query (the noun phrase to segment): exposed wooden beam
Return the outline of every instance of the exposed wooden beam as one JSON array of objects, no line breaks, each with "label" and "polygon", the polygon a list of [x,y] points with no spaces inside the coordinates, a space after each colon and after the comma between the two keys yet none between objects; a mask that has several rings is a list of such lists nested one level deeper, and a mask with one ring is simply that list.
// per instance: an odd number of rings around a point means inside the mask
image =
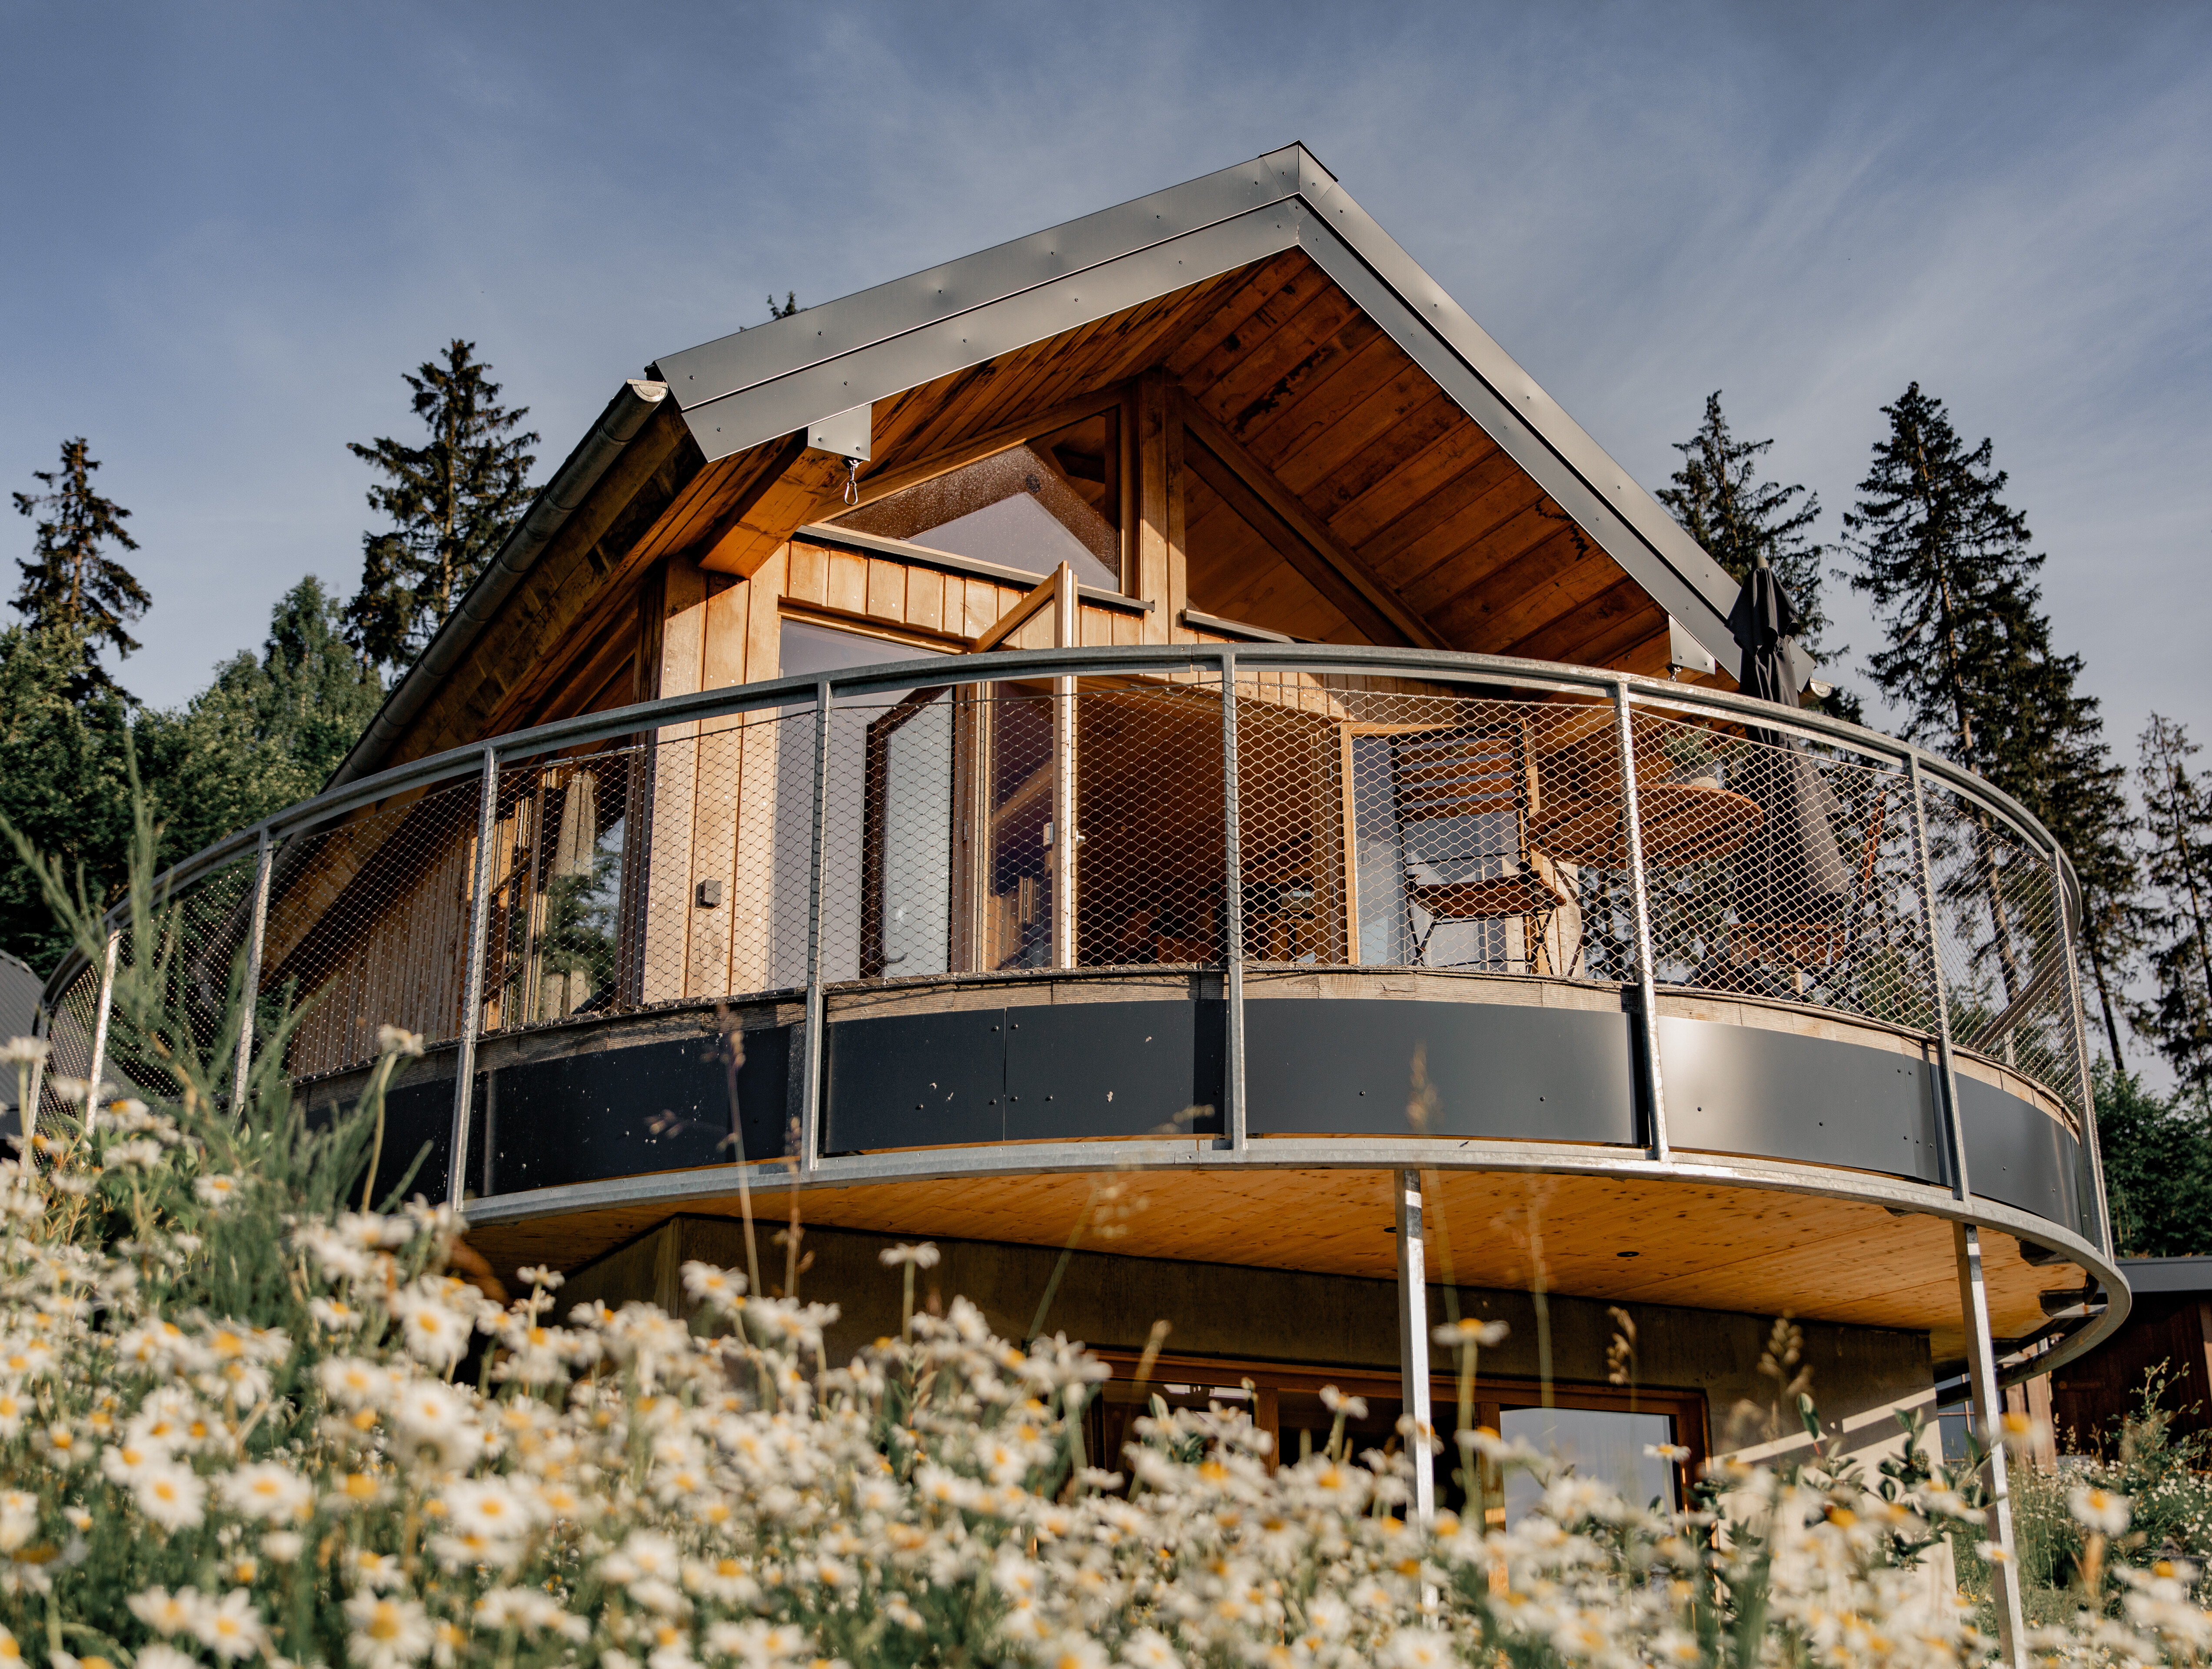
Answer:
[{"label": "exposed wooden beam", "polygon": [[[1443,650],[1451,646],[1400,599],[1358,554],[1336,537],[1266,470],[1249,456],[1223,426],[1185,397],[1179,401],[1184,424],[1244,489],[1243,498],[1256,501],[1332,574],[1331,584],[1325,586],[1310,572],[1306,576],[1334,601],[1338,592],[1349,590],[1359,601],[1359,613],[1336,603],[1355,622],[1379,617],[1406,641],[1414,646]],[[1204,478],[1234,505],[1237,501],[1207,473]],[[1200,468],[1197,454],[1192,455],[1191,467]]]},{"label": "exposed wooden beam", "polygon": [[860,482],[860,504],[864,507],[899,491],[957,470],[1042,434],[1048,433],[1104,410],[1118,410],[1122,404],[1122,386],[1117,384],[1013,422],[998,427],[935,452],[928,457],[872,475],[864,473]]}]

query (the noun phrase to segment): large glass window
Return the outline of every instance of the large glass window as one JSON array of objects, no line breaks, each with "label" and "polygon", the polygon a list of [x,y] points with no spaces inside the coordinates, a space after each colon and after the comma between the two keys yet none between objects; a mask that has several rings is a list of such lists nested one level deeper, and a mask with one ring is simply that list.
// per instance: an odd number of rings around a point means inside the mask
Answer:
[{"label": "large glass window", "polygon": [[[1663,1508],[1677,1507],[1675,1466],[1649,1450],[1675,1442],[1674,1421],[1669,1415],[1618,1409],[1540,1407],[1504,1409],[1499,1432],[1508,1442],[1521,1438],[1578,1476],[1606,1484],[1627,1501],[1641,1507],[1656,1498]],[[1511,1523],[1538,1502],[1542,1488],[1533,1476],[1524,1472],[1509,1475],[1504,1490],[1507,1522]]]},{"label": "large glass window", "polygon": [[[1140,1387],[1133,1381],[1136,1359],[1106,1350],[1115,1373],[1093,1396],[1087,1437],[1103,1465],[1127,1472],[1121,1449],[1133,1437],[1132,1423],[1155,1396],[1175,1408],[1217,1406],[1244,1412],[1274,1437],[1277,1460],[1291,1464],[1325,1450],[1336,1417],[1319,1393],[1326,1385],[1361,1400],[1364,1411],[1346,1416],[1344,1434],[1349,1454],[1399,1447],[1400,1384],[1395,1375],[1164,1356],[1156,1360],[1151,1381]],[[1683,1478],[1694,1476],[1705,1456],[1704,1399],[1695,1393],[1663,1389],[1630,1393],[1601,1386],[1553,1387],[1484,1380],[1476,1385],[1476,1421],[1512,1440],[1519,1437],[1573,1475],[1600,1480],[1639,1506],[1656,1498],[1668,1507],[1680,1506]],[[1447,1448],[1432,1461],[1438,1507],[1464,1513],[1469,1499],[1449,1434],[1456,1419],[1456,1383],[1441,1376],[1431,1382],[1432,1414]],[[1529,1473],[1521,1472],[1485,1481],[1485,1510],[1492,1526],[1515,1521],[1538,1502],[1542,1490]],[[1683,1463],[1647,1451],[1671,1445],[1690,1451]]]},{"label": "large glass window", "polygon": [[836,519],[835,525],[1042,575],[1066,561],[1085,585],[1115,591],[1121,589],[1120,452],[1116,413],[1109,410],[903,489]]}]

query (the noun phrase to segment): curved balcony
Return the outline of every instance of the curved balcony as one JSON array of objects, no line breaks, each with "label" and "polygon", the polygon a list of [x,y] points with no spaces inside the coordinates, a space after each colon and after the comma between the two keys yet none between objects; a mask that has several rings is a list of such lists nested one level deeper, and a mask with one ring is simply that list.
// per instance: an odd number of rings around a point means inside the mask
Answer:
[{"label": "curved balcony", "polygon": [[[1152,1211],[1127,1250],[1367,1274],[1391,1267],[1358,1174],[1420,1168],[1462,1221],[1547,1220],[1556,1286],[1785,1310],[1958,1333],[1950,1223],[2011,1235],[2021,1257],[1990,1261],[1996,1332],[2047,1366],[2117,1326],[2128,1301],[2110,1256],[2071,944],[2079,893],[2063,853],[2016,803],[1933,756],[1871,731],[1711,690],[1562,665],[1408,650],[1211,644],[945,656],[714,690],[550,725],[400,768],[295,807],[178,865],[179,970],[213,1024],[236,967],[261,996],[304,1004],[287,1064],[313,1103],[353,1095],[382,1023],[421,1031],[431,1054],[392,1100],[388,1182],[422,1156],[418,1187],[466,1199],[473,1234],[512,1258],[573,1263],[673,1210],[723,1210],[737,1187],[806,1193],[811,1221],[1052,1242],[1102,1173],[1146,1171]],[[129,1041],[106,1047],[101,969],[73,962],[48,987],[58,1070],[129,1075]]]}]

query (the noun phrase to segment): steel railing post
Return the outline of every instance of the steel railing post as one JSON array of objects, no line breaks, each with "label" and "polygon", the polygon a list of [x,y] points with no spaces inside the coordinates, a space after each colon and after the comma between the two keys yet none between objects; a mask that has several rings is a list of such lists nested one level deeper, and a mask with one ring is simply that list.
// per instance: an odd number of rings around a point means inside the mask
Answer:
[{"label": "steel railing post", "polygon": [[120,929],[111,929],[106,940],[103,968],[98,994],[93,1039],[87,1076],[86,1109],[88,1117],[93,1103],[98,1095],[106,1064],[114,985],[121,934]]},{"label": "steel railing post", "polygon": [[1231,1150],[1242,1152],[1249,1143],[1245,1097],[1243,884],[1241,848],[1238,723],[1235,651],[1224,648],[1221,652],[1224,881],[1225,890],[1224,966],[1224,1135]]},{"label": "steel railing post", "polygon": [[1915,860],[1929,947],[1936,1023],[1936,1038],[1938,1053],[1938,1089],[1944,1126],[1945,1153],[1954,1198],[1963,1204],[1971,1199],[1970,1176],[1952,1047],[1947,990],[1944,980],[1931,856],[1928,834],[1924,792],[1919,758],[1915,753],[1907,756],[1908,774],[1912,794]]},{"label": "steel railing post", "polygon": [[811,1174],[817,1167],[821,1144],[820,1124],[826,1023],[822,962],[823,919],[826,865],[826,819],[829,787],[828,766],[833,691],[828,679],[817,683],[809,877],[809,908],[805,1035],[799,1169]]},{"label": "steel railing post", "polygon": [[492,849],[495,837],[499,780],[496,748],[483,748],[476,857],[471,897],[471,930],[457,1051],[446,1203],[458,1211],[463,1202],[471,1120],[476,1048],[480,1029],[488,948]]},{"label": "steel railing post", "polygon": [[1997,1556],[1990,1560],[2002,1659],[2017,1669],[2026,1669],[2025,1630],[2015,1544],[2010,1508],[2006,1450],[1999,1424],[2003,1411],[1978,1228],[1970,1223],[1954,1222],[1954,1247],[1962,1307],[1966,1322],[1967,1369],[1973,1421],[1987,1446],[1983,1468],[1988,1496],[1988,1525]]},{"label": "steel railing post", "polygon": [[1655,953],[1647,872],[1641,830],[1629,687],[1625,678],[1613,684],[1617,737],[1622,785],[1621,819],[1630,883],[1639,991],[1639,1026],[1650,1106],[1649,1144],[1653,1160],[1666,1163],[1671,1156],[1667,1129],[1656,998]]},{"label": "steel railing post", "polygon": [[2052,843],[2052,876],[2058,916],[2062,954],[2067,958],[2068,974],[2069,1023],[2074,1041],[2082,1114],[2082,1139],[2089,1158],[2100,1250],[2111,1256],[2112,1247],[2094,1103],[2094,1083],[2088,1044],[2076,940],[2077,923],[2070,923],[2067,905],[2066,869],[2062,849],[2054,837]]},{"label": "steel railing post", "polygon": [[1415,1522],[1425,1526],[1433,1521],[1435,1508],[1433,1469],[1428,1445],[1433,1425],[1429,1356],[1430,1321],[1425,1288],[1425,1258],[1422,1184],[1419,1170],[1406,1169],[1395,1173],[1400,1349],[1402,1405],[1415,1428],[1406,1438],[1407,1452],[1414,1457],[1413,1513]]},{"label": "steel railing post", "polygon": [[233,1086],[232,1116],[239,1116],[244,1106],[253,1040],[264,942],[266,914],[272,871],[272,846],[265,824],[258,834],[255,881],[251,909],[241,995],[241,1007]]}]

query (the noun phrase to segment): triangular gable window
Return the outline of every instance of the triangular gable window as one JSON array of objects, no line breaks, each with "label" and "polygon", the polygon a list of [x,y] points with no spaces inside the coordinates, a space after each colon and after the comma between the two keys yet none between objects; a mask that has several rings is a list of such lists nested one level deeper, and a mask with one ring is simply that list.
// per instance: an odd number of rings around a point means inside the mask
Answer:
[{"label": "triangular gable window", "polygon": [[834,525],[1038,574],[1048,574],[1063,561],[1072,565],[1080,584],[1121,591],[1120,466],[1116,414],[1109,410],[908,487],[836,519]]}]

